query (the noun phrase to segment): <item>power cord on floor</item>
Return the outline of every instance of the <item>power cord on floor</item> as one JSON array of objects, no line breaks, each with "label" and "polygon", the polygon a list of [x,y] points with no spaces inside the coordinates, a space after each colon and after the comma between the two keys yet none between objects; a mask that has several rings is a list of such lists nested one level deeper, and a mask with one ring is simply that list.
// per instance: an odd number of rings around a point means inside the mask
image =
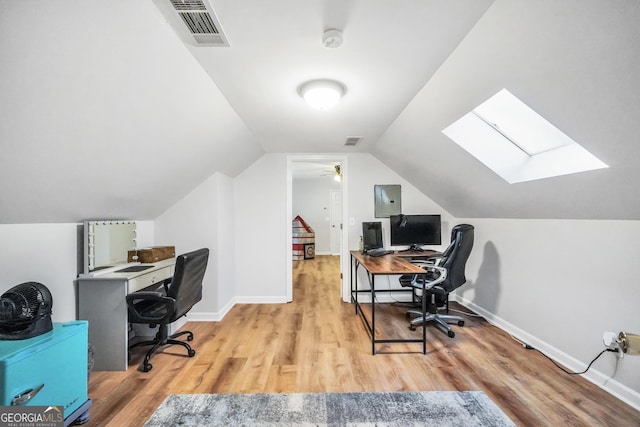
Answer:
[{"label": "power cord on floor", "polygon": [[483,318],[484,320],[484,316],[474,313],[460,310],[451,308],[447,311],[451,311],[459,313],[473,317]]},{"label": "power cord on floor", "polygon": [[[551,361],[555,365],[564,372],[570,375],[580,375],[585,373],[589,370],[593,363],[605,353],[608,352],[612,352],[616,353],[620,350],[616,349],[610,349],[608,348],[603,350],[590,362],[585,370],[581,372],[573,372],[568,370],[559,364],[554,360],[541,351],[528,344],[523,342],[515,337],[513,335],[509,334],[514,340],[521,344],[524,349],[531,350],[535,350],[542,355]],[[475,313],[454,309],[449,309],[449,311],[453,311],[472,317],[476,317],[483,318],[488,321],[491,325],[496,326],[491,322],[483,316]]]},{"label": "power cord on floor", "polygon": [[612,352],[616,353],[620,350],[607,348],[603,350],[594,358],[593,358],[584,371],[580,372],[573,372],[568,370],[562,366],[550,357],[541,351],[535,348],[528,344],[522,342],[518,340],[512,336],[513,339],[521,343],[524,348],[528,350],[535,350],[553,363],[554,365],[567,374],[572,375],[580,375],[586,373],[590,368],[595,361],[599,358],[606,352]]}]

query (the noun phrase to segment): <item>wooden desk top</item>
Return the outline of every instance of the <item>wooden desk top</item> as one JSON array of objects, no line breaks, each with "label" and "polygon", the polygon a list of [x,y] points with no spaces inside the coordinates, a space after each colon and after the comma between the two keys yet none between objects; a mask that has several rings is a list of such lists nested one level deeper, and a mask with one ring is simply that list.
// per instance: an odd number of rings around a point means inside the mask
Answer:
[{"label": "wooden desk top", "polygon": [[408,274],[425,273],[425,270],[418,266],[409,262],[409,261],[404,258],[410,255],[400,256],[396,253],[375,257],[363,254],[358,251],[351,251],[351,256],[357,260],[370,274]]}]

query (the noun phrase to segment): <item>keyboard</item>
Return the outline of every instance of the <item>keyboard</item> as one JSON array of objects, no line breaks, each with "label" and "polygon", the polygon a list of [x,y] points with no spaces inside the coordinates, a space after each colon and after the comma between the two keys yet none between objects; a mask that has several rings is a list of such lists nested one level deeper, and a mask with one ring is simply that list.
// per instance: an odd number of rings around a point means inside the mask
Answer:
[{"label": "keyboard", "polygon": [[375,257],[383,256],[389,254],[393,253],[393,251],[384,249],[385,248],[377,248],[375,249],[371,249],[367,251],[367,255]]}]

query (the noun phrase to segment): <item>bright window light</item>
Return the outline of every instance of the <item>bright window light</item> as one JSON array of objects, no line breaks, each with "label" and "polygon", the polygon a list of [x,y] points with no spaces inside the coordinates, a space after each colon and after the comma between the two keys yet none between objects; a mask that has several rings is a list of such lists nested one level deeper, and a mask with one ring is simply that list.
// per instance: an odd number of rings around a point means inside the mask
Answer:
[{"label": "bright window light", "polygon": [[508,91],[504,89],[443,130],[443,133],[499,175],[509,183],[515,183],[609,167],[594,156]]}]

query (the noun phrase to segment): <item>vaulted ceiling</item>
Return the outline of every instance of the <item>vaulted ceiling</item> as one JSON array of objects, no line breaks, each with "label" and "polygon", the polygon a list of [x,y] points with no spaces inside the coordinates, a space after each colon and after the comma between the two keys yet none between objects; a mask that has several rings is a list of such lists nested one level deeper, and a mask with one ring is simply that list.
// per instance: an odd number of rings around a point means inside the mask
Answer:
[{"label": "vaulted ceiling", "polygon": [[[19,0],[0,0],[0,223],[69,222],[92,217],[123,217],[152,219],[216,171],[233,177],[267,152],[308,153],[370,152],[457,217],[640,219],[638,125],[640,121],[640,6],[636,0],[494,0],[463,0],[449,3],[435,0],[279,0],[209,1],[228,40],[230,47],[198,47],[177,29],[175,20],[165,12],[167,0]],[[610,166],[606,169],[510,185],[447,138],[441,130],[504,87]],[[321,112],[306,107],[296,91],[301,82],[315,78],[333,78],[346,85],[347,93],[335,109]],[[322,46],[322,32],[329,27],[343,30],[343,46],[333,49]],[[345,139],[354,136],[363,137],[355,147],[345,147]]]}]

